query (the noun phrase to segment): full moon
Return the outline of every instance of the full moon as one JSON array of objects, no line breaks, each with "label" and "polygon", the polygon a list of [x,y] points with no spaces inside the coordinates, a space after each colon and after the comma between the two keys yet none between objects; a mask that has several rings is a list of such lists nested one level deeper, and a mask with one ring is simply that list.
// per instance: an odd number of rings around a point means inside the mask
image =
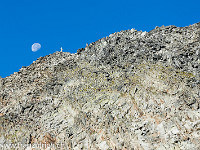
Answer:
[{"label": "full moon", "polygon": [[33,47],[31,48],[33,52],[34,52],[38,51],[41,47],[42,46],[38,43],[35,43],[31,46]]}]

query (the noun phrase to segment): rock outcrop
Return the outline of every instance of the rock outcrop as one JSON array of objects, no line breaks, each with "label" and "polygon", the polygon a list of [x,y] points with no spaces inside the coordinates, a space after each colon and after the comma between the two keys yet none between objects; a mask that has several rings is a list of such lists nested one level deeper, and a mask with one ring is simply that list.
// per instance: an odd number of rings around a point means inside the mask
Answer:
[{"label": "rock outcrop", "polygon": [[22,67],[19,71],[8,77],[0,79],[0,146],[5,148],[10,143],[15,144],[19,143],[27,150],[32,148],[38,144],[52,144],[52,149],[60,149],[53,146],[58,145],[66,149],[118,149],[146,150],[165,149],[197,150],[200,149],[200,38],[200,22],[186,27],[167,26],[157,27],[153,30],[149,32],[137,31],[133,29],[112,34],[108,37],[99,40],[86,46],[87,47],[78,50],[76,54],[72,54],[65,52],[57,52],[44,57],[39,58],[28,67]]}]

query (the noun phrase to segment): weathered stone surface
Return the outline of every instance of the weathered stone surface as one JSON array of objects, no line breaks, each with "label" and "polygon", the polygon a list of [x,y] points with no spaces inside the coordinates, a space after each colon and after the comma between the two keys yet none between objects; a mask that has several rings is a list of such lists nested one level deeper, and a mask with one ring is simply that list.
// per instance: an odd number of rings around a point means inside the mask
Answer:
[{"label": "weathered stone surface", "polygon": [[[57,52],[44,57],[39,58],[27,67],[23,67],[19,71],[8,77],[0,79],[0,146],[7,143],[36,144],[36,143],[59,144],[63,143],[66,149],[142,149],[148,150],[161,149],[191,149],[196,150],[200,149],[200,79],[200,23],[184,27],[167,26],[157,27],[149,32],[145,32],[137,31],[133,29],[112,34],[108,37],[99,40],[86,46],[87,47],[78,50],[76,54],[72,54],[64,52]],[[32,149],[27,145],[26,149]]]}]

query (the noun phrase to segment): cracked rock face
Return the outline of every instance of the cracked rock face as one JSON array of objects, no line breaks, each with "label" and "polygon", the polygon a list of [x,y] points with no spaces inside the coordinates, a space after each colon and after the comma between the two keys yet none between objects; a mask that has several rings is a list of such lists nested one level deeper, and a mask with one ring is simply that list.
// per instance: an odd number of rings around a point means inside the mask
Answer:
[{"label": "cracked rock face", "polygon": [[[99,40],[86,46],[87,47],[78,50],[76,54],[72,54],[65,52],[57,52],[44,57],[39,58],[28,67],[22,67],[19,71],[8,77],[0,79],[0,146],[10,143],[33,144],[43,143],[44,144],[58,144],[62,143],[65,149],[132,149],[136,150],[175,149],[181,149],[196,150],[200,149],[200,57],[200,22],[186,27],[166,26],[158,27],[149,32],[145,32],[137,31],[133,29],[112,34],[108,37]],[[32,149],[28,146],[23,149]]]}]

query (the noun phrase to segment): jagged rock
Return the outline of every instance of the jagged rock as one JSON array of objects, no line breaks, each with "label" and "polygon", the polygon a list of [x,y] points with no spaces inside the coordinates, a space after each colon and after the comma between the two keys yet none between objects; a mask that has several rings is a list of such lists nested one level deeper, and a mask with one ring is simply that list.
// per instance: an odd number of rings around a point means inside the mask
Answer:
[{"label": "jagged rock", "polygon": [[[200,149],[200,86],[200,64],[200,22],[186,27],[167,26],[157,27],[153,30],[149,32],[137,31],[133,29],[112,34],[108,37],[99,40],[88,45],[84,48],[78,50],[76,54],[72,54],[65,52],[58,52],[39,58],[29,66],[23,67],[19,71],[8,77],[0,79],[0,146],[7,143],[36,144],[63,144],[65,149],[146,149],[152,150],[157,149]],[[26,149],[31,149],[30,145],[27,145]]]}]

